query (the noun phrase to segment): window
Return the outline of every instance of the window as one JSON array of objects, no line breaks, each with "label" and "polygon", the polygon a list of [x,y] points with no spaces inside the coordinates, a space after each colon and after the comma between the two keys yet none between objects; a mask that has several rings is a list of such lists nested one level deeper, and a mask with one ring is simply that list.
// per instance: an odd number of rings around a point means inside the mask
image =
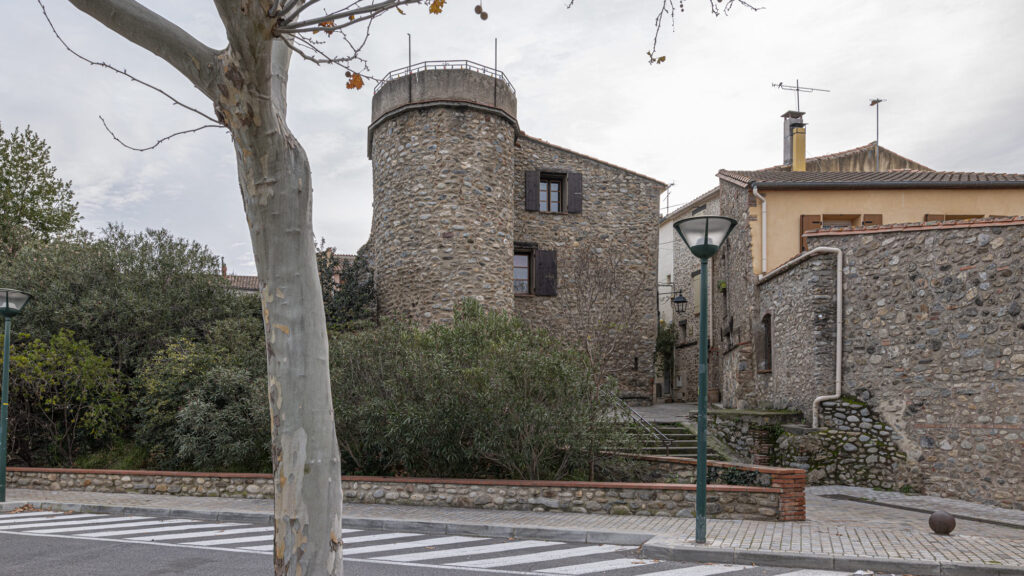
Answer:
[{"label": "window", "polygon": [[801,251],[806,251],[808,248],[807,241],[802,235],[807,232],[820,229],[824,227],[876,226],[880,226],[883,222],[882,215],[878,214],[825,214],[823,215],[801,215],[800,220],[800,243]]},{"label": "window", "polygon": [[761,342],[759,347],[758,366],[758,371],[768,372],[772,370],[772,320],[770,314],[766,314],[762,319],[760,329]]},{"label": "window", "polygon": [[970,219],[983,218],[985,215],[955,214],[926,214],[924,222],[941,221],[967,220]]},{"label": "window", "polygon": [[516,246],[513,257],[513,295],[555,296],[557,292],[557,252],[553,250],[538,250],[530,244]]},{"label": "window", "polygon": [[527,252],[517,252],[514,254],[513,269],[513,282],[514,294],[531,294],[531,282],[532,278],[531,269],[531,253]]},{"label": "window", "polygon": [[542,175],[539,184],[539,200],[540,204],[539,211],[556,213],[561,212],[564,205],[564,181],[563,177],[559,176]]},{"label": "window", "polygon": [[582,174],[577,172],[545,171],[528,171],[524,173],[525,179],[525,211],[574,214],[582,212],[583,194]]},{"label": "window", "polygon": [[699,316],[701,309],[700,277],[700,270],[698,269],[691,273],[691,303],[689,306],[692,311],[694,316]]}]

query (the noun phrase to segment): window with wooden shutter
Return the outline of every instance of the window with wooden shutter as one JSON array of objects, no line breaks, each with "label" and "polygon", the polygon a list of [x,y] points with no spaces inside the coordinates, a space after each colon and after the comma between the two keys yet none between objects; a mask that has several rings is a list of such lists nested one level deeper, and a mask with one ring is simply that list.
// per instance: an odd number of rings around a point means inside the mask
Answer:
[{"label": "window with wooden shutter", "polygon": [[882,214],[866,214],[862,216],[862,226],[881,226],[883,223]]},{"label": "window with wooden shutter", "polygon": [[571,172],[567,176],[566,180],[567,190],[567,213],[582,213],[583,195],[582,173]]},{"label": "window with wooden shutter", "polygon": [[525,210],[530,211],[539,211],[540,207],[539,195],[540,181],[540,171],[525,171]]},{"label": "window with wooden shutter", "polygon": [[945,219],[944,214],[925,214],[924,218],[924,222],[932,222],[941,221]]},{"label": "window with wooden shutter", "polygon": [[534,294],[538,296],[555,296],[557,293],[557,252],[553,250],[537,250],[535,253],[535,269],[536,277],[534,283]]},{"label": "window with wooden shutter", "polygon": [[821,215],[802,215],[800,225],[800,241],[801,251],[807,251],[807,244],[806,240],[803,236],[803,233],[821,228],[822,222]]}]

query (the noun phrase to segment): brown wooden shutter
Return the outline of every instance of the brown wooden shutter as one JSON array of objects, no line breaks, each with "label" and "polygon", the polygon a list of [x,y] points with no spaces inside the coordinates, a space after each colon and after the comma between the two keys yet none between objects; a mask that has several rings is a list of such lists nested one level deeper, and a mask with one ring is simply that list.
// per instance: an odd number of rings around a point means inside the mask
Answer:
[{"label": "brown wooden shutter", "polygon": [[567,213],[582,213],[583,196],[582,175],[581,173],[570,172],[567,176],[567,192],[568,196],[567,203]]},{"label": "brown wooden shutter", "polygon": [[881,226],[883,223],[882,214],[865,214],[862,218],[862,226]]},{"label": "brown wooden shutter", "polygon": [[525,210],[530,211],[539,211],[539,197],[540,175],[540,171],[525,171]]},{"label": "brown wooden shutter", "polygon": [[924,218],[924,222],[943,221],[945,218],[945,216],[941,214],[926,214]]},{"label": "brown wooden shutter", "polygon": [[534,294],[538,296],[555,296],[557,293],[557,252],[553,250],[537,250],[535,254],[535,265],[536,277]]},{"label": "brown wooden shutter", "polygon": [[806,240],[803,236],[804,233],[811,230],[815,230],[821,228],[821,215],[802,215],[801,220],[800,239],[801,251],[807,251],[807,244]]}]

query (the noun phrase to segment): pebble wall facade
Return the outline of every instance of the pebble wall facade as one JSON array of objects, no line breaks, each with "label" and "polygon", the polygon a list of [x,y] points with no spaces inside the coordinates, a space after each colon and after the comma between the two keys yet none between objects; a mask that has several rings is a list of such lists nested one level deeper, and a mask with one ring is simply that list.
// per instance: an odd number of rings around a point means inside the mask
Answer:
[{"label": "pebble wall facade", "polygon": [[512,207],[513,155],[516,127],[506,118],[475,109],[438,106],[413,109],[383,120],[373,131],[374,208],[371,241],[374,275],[382,313],[426,323],[451,319],[454,307],[465,298],[474,298],[490,308],[511,312],[513,305],[512,295],[513,213]]},{"label": "pebble wall facade", "polygon": [[[621,397],[646,404],[652,400],[657,322],[656,297],[650,288],[656,284],[658,199],[666,184],[528,136],[517,127],[515,94],[509,85],[471,70],[429,70],[391,80],[374,96],[374,119],[369,135],[374,177],[374,211],[370,245],[380,310],[384,315],[409,318],[424,324],[449,321],[458,302],[472,297],[491,309],[517,314],[533,325],[545,328],[574,346],[584,347],[581,338],[589,338],[590,348],[603,350],[594,357],[619,384]],[[622,281],[602,297],[613,303],[630,303],[629,311],[617,318],[579,321],[580,311],[606,309],[575,296],[569,288],[577,278],[572,262],[583,252],[617,260]],[[562,189],[562,212],[526,211],[527,172],[559,175],[574,183],[582,179],[582,210],[576,210]],[[513,255],[517,246],[543,255],[556,274],[545,274],[545,288],[513,296]],[[538,282],[540,263],[533,261],[534,284]],[[556,286],[546,284],[553,275]]]},{"label": "pebble wall facade", "polygon": [[[823,405],[822,422],[826,429],[817,433],[780,437],[775,461],[808,467],[812,482],[854,483],[885,488],[904,488],[1009,507],[1024,508],[1024,266],[1024,219],[937,225],[901,225],[862,229],[831,230],[808,235],[809,247],[832,246],[844,251],[844,309],[843,400]],[[807,259],[757,287],[754,311],[743,322],[758,345],[757,328],[764,313],[772,314],[772,371],[746,378],[741,370],[732,370],[730,403],[752,407],[801,410],[809,423],[813,398],[834,392],[835,290],[835,255]]]}]

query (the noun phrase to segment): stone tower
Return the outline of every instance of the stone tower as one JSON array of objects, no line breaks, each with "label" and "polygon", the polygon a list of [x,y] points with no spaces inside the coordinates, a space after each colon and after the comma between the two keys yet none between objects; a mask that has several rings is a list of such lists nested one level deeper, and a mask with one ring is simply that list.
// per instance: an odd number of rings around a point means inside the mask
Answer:
[{"label": "stone tower", "polygon": [[517,131],[515,90],[501,72],[465,61],[417,64],[388,74],[372,99],[372,121],[368,130],[368,150],[373,168],[373,217],[370,244],[381,313],[427,323],[451,319],[454,307],[465,298],[475,298],[489,308],[512,312],[515,306],[512,290],[514,147]]}]

